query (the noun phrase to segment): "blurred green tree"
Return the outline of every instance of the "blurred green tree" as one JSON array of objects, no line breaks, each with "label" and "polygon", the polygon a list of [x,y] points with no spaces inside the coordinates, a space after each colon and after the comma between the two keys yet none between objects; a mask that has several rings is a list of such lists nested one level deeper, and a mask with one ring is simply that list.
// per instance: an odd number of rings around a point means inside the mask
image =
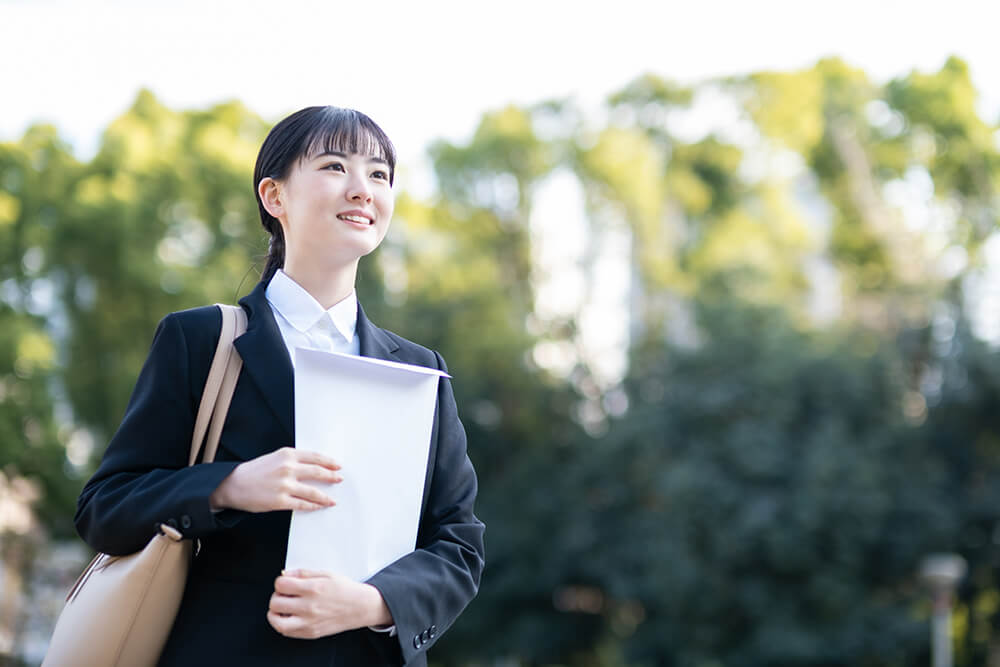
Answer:
[{"label": "blurred green tree", "polygon": [[156,321],[170,311],[216,301],[234,302],[242,283],[256,281],[249,271],[266,247],[261,244],[250,178],[256,151],[266,129],[264,122],[237,103],[224,104],[207,111],[176,113],[165,108],[148,92],[143,91],[131,109],[115,121],[105,133],[99,152],[57,202],[55,229],[48,250],[50,273],[58,283],[68,325],[64,379],[76,420],[95,431],[97,442],[105,442],[116,426],[148,348]]},{"label": "blurred green tree", "polygon": [[[986,246],[996,234],[997,127],[981,119],[966,65],[952,58],[936,73],[913,73],[881,85],[837,58],[795,72],[767,72],[685,86],[648,74],[626,85],[595,115],[566,99],[488,111],[467,142],[438,142],[430,148],[438,190],[424,201],[400,193],[394,227],[381,250],[362,263],[358,294],[374,321],[442,352],[448,361],[481,483],[479,513],[487,523],[488,566],[479,597],[436,649],[433,658],[451,666],[508,658],[520,665],[850,665],[889,666],[927,662],[927,603],[915,573],[927,551],[956,550],[971,563],[955,615],[959,666],[981,665],[1000,653],[1000,449],[996,411],[1000,374],[995,349],[971,334],[978,307],[967,299],[967,282],[988,275]],[[235,101],[200,111],[173,111],[142,90],[132,107],[110,125],[94,158],[80,163],[52,127],[33,127],[17,142],[0,144],[0,460],[5,477],[32,477],[41,489],[40,516],[56,535],[68,535],[76,491],[119,420],[158,319],[171,310],[238,298],[255,284],[266,243],[258,224],[249,174],[267,123]],[[540,199],[557,176],[579,184],[580,228],[588,238],[575,262],[583,294],[554,313],[540,310],[538,290],[552,275],[538,255],[539,226],[569,224],[555,216],[536,221]],[[626,264],[631,278],[620,310],[594,317],[598,259]],[[616,377],[586,337],[625,319],[628,366]],[[564,365],[544,363],[550,345],[567,351]]]},{"label": "blurred green tree", "polygon": [[27,477],[40,483],[40,498],[37,507],[43,523],[64,534],[72,524],[65,511],[75,503],[77,481],[72,478],[72,467],[67,463],[65,447],[72,434],[68,429],[60,429],[56,417],[57,381],[61,359],[52,326],[45,326],[57,300],[56,287],[45,269],[52,238],[56,232],[58,212],[54,204],[83,169],[52,127],[40,126],[30,129],[19,142],[0,144],[0,335],[0,469],[8,478]]}]

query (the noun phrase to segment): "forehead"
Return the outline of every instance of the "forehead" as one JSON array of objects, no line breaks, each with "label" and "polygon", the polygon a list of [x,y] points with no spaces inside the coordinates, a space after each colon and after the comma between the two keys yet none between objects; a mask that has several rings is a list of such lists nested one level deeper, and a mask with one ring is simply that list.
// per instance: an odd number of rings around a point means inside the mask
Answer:
[{"label": "forehead", "polygon": [[374,134],[361,127],[354,126],[326,128],[315,133],[307,139],[301,156],[303,160],[310,160],[325,153],[337,153],[356,154],[388,161],[389,157],[387,149]]}]

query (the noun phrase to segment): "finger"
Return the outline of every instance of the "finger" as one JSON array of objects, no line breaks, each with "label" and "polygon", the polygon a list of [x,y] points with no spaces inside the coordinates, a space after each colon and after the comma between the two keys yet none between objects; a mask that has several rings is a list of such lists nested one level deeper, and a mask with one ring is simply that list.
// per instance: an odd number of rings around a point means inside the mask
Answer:
[{"label": "finger", "polygon": [[330,504],[322,504],[298,498],[288,496],[279,502],[279,506],[272,509],[310,512],[328,508],[336,503],[331,502]]},{"label": "finger", "polygon": [[308,609],[308,599],[296,594],[287,594],[280,591],[283,590],[292,590],[296,585],[286,580],[280,584],[276,583],[275,591],[270,598],[268,607],[270,611],[284,615],[301,616],[305,616]]},{"label": "finger", "polygon": [[332,458],[319,452],[295,449],[297,458],[300,462],[305,463],[318,465],[331,470],[338,470],[342,467]]},{"label": "finger", "polygon": [[301,631],[304,625],[304,620],[296,616],[283,616],[269,610],[266,617],[270,625],[280,634],[291,637],[297,632]]},{"label": "finger", "polygon": [[271,599],[282,596],[291,598],[295,598],[310,594],[313,591],[311,585],[303,579],[288,575],[284,575],[276,579],[274,588],[275,592]]},{"label": "finger", "polygon": [[330,572],[305,569],[300,568],[292,570],[283,571],[283,575],[288,577],[305,578],[316,578],[320,577],[325,578],[331,578]]},{"label": "finger", "polygon": [[305,484],[296,484],[290,486],[288,493],[289,499],[304,501],[323,507],[333,506],[337,503],[331,498],[320,490],[312,486]]},{"label": "finger", "polygon": [[300,480],[313,480],[328,483],[338,483],[342,481],[342,476],[336,471],[320,465],[309,463],[305,463],[300,465],[295,471],[296,478]]}]

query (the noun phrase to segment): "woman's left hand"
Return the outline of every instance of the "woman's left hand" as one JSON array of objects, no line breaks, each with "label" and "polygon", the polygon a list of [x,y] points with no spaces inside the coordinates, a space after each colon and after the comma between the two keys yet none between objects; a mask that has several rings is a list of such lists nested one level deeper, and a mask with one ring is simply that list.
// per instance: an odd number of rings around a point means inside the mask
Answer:
[{"label": "woman's left hand", "polygon": [[310,639],[326,636],[361,627],[390,625],[394,621],[379,591],[371,585],[357,582],[338,574],[303,570],[284,572],[275,580],[275,589],[270,600],[267,619],[277,632],[287,637]]}]

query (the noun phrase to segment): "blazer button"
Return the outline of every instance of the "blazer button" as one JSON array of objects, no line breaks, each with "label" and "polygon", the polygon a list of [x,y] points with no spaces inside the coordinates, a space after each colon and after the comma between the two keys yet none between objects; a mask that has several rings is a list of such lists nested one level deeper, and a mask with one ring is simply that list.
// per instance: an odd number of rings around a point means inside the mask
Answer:
[{"label": "blazer button", "polygon": [[414,648],[418,649],[420,648],[422,644],[421,640],[420,635],[415,635],[413,639],[413,642]]},{"label": "blazer button", "polygon": [[166,524],[170,526],[172,528],[177,529],[178,527],[178,523],[176,519],[175,518],[171,518],[166,521]]},{"label": "blazer button", "polygon": [[183,515],[181,518],[181,526],[185,529],[191,528],[191,518],[187,515]]},{"label": "blazer button", "polygon": [[429,639],[429,631],[430,630],[426,629],[421,633],[420,637],[421,639],[421,643],[426,643]]},{"label": "blazer button", "polygon": [[429,630],[429,638],[434,638],[436,635],[436,629],[437,631],[436,625],[431,625],[430,629]]}]

